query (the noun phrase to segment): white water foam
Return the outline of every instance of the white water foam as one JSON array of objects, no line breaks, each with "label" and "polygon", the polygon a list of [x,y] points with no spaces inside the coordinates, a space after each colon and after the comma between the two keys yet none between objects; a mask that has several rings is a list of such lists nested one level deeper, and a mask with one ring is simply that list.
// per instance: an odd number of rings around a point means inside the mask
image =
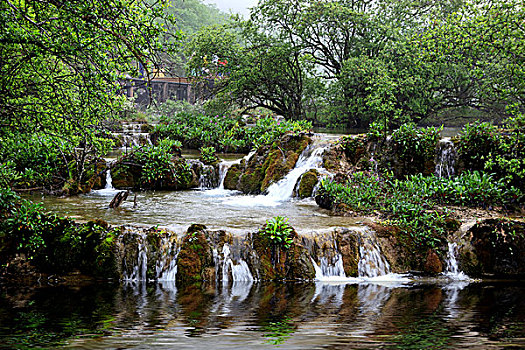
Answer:
[{"label": "white water foam", "polygon": [[271,207],[275,207],[292,198],[293,191],[298,180],[303,174],[309,170],[314,169],[322,170],[322,156],[325,150],[325,147],[320,147],[314,144],[306,148],[301,154],[294,168],[283,178],[283,179],[269,186],[267,195],[249,196],[238,196],[234,198],[229,198],[223,201],[224,204],[232,206],[253,207],[260,206]]},{"label": "white water foam", "polygon": [[460,270],[457,260],[457,244],[452,242],[448,242],[448,248],[446,264],[446,270],[444,276],[453,280],[460,281],[466,281],[470,280],[470,277]]}]

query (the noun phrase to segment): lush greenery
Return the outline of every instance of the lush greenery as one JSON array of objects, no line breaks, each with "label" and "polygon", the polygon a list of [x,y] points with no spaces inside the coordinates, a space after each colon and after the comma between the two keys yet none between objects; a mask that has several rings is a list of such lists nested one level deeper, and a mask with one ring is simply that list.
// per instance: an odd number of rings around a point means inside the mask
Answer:
[{"label": "lush greenery", "polygon": [[[167,1],[156,1],[154,5],[146,1],[97,0],[88,2],[82,1],[57,2],[53,1],[5,1],[0,4],[0,50],[2,74],[0,78],[0,142],[12,148],[2,149],[1,154],[12,154],[28,145],[27,155],[17,154],[23,159],[13,159],[13,155],[1,159],[3,173],[10,181],[24,175],[23,181],[33,185],[49,179],[50,174],[59,173],[81,183],[86,174],[85,164],[89,158],[103,153],[110,142],[101,131],[101,121],[116,115],[124,108],[124,100],[119,94],[120,82],[128,75],[139,76],[139,67],[143,68],[146,77],[152,77],[171,47],[162,44],[161,37],[167,35],[165,24],[171,20],[165,13]],[[56,149],[49,154],[58,156],[53,160],[45,160],[41,168],[34,164],[27,168],[23,162],[33,158],[45,158],[44,154],[51,144]],[[31,171],[38,173],[35,179]],[[33,148],[38,142],[40,149]]]},{"label": "lush greenery", "polygon": [[219,163],[220,161],[216,154],[216,151],[214,147],[202,147],[200,150],[200,158],[199,158],[204,164],[209,165],[215,165]]},{"label": "lush greenery", "polygon": [[359,1],[335,0],[322,2],[310,0],[289,1],[281,0],[263,0],[253,10],[249,20],[236,19],[226,25],[203,28],[194,35],[186,47],[191,75],[224,102],[229,102],[248,109],[262,106],[290,118],[308,118],[320,124],[358,126],[377,121],[390,127],[430,117],[437,121],[448,114],[469,116],[474,115],[500,119],[523,110],[524,83],[523,54],[525,50],[522,23],[525,17],[524,7],[518,0],[473,1],[454,0],[434,2],[387,0]]},{"label": "lush greenery", "polygon": [[471,169],[482,170],[496,174],[500,178],[504,179],[510,185],[523,188],[523,181],[525,181],[525,115],[520,115],[509,119],[504,127],[496,127],[488,123],[477,122],[466,126],[458,136],[456,142],[458,149],[458,155],[464,167]]},{"label": "lush greenery", "polygon": [[7,262],[16,255],[20,254],[30,260],[42,270],[54,273],[66,273],[79,270],[85,273],[102,277],[114,277],[115,273],[113,250],[117,232],[108,230],[104,223],[98,223],[78,224],[69,219],[46,213],[41,205],[22,199],[10,190],[0,189],[0,264],[4,267]]},{"label": "lush greenery", "polygon": [[161,138],[169,138],[180,141],[185,147],[196,149],[203,147],[213,147],[220,152],[246,152],[255,147],[272,142],[287,132],[297,133],[311,130],[311,123],[304,121],[280,121],[270,117],[262,117],[256,121],[255,125],[247,126],[242,117],[220,115],[210,116],[199,113],[180,113],[167,117],[163,117],[160,124],[155,127],[154,132]]},{"label": "lush greenery", "polygon": [[269,239],[272,244],[276,246],[281,246],[285,249],[289,249],[293,242],[293,229],[288,222],[288,218],[280,216],[277,216],[266,221],[266,225],[264,227],[260,232],[261,235]]},{"label": "lush greenery", "polygon": [[503,180],[496,180],[490,175],[476,171],[464,173],[454,178],[448,179],[434,176],[412,175],[403,180],[396,179],[389,173],[381,175],[362,172],[354,172],[345,184],[339,184],[327,179],[322,180],[319,195],[328,196],[335,205],[342,204],[347,205],[350,209],[361,213],[370,214],[379,212],[392,224],[401,228],[406,232],[418,243],[435,247],[445,237],[446,219],[449,215],[449,210],[442,206],[453,205],[480,207],[487,208],[494,205],[514,205],[523,199],[523,193],[516,188],[510,186]]}]

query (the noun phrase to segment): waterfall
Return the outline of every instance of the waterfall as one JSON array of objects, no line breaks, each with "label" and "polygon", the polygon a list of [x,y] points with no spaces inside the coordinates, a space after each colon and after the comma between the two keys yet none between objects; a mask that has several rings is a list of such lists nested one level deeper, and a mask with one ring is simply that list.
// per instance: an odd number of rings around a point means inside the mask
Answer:
[{"label": "waterfall", "polygon": [[457,244],[452,242],[448,242],[448,249],[446,263],[446,272],[443,274],[447,277],[456,280],[469,280],[469,278],[464,272],[460,271],[457,260]]},{"label": "waterfall", "polygon": [[138,253],[136,262],[130,261],[131,262],[125,261],[125,265],[132,264],[132,269],[131,274],[128,274],[127,268],[124,272],[124,276],[123,277],[124,281],[147,281],[147,255],[146,234],[142,233],[137,235],[138,245]]},{"label": "waterfall", "polygon": [[152,145],[149,132],[142,132],[142,123],[122,123],[122,132],[116,132],[112,133],[116,138],[120,138],[122,141],[122,147],[123,149],[141,146],[142,145]]},{"label": "waterfall", "polygon": [[226,162],[224,161],[219,164],[219,184],[218,189],[223,190],[224,190],[224,181],[227,174],[228,170],[232,164],[231,162]]},{"label": "waterfall", "polygon": [[91,192],[96,195],[107,196],[112,196],[116,195],[120,191],[114,188],[112,183],[111,168],[111,164],[114,160],[107,159],[106,182],[106,184],[104,188],[99,190],[92,190]]},{"label": "waterfall", "polygon": [[207,189],[216,188],[218,184],[217,174],[215,166],[202,164],[200,169],[199,186],[200,189]]},{"label": "waterfall", "polygon": [[292,197],[293,191],[299,178],[307,171],[313,169],[321,169],[322,165],[322,156],[325,150],[325,147],[315,147],[315,145],[310,145],[302,152],[294,168],[282,179],[276,183],[272,184],[268,189],[267,197],[271,198],[278,201],[283,201]]},{"label": "waterfall", "polygon": [[454,143],[448,138],[443,138],[439,143],[437,148],[435,174],[438,177],[448,178],[455,175],[455,170],[456,152]]},{"label": "waterfall", "polygon": [[247,262],[240,258],[236,259],[238,263],[234,263],[233,259],[232,259],[230,246],[228,243],[224,243],[222,251],[222,257],[217,252],[217,248],[213,251],[215,260],[215,264],[217,268],[217,271],[222,271],[222,279],[223,283],[230,281],[230,274],[232,282],[253,282],[254,280],[253,276],[250,271]]},{"label": "waterfall", "polygon": [[361,236],[359,248],[360,259],[358,263],[358,277],[376,277],[386,275],[390,273],[390,265],[382,254],[377,243],[375,232],[371,230],[364,230]]}]

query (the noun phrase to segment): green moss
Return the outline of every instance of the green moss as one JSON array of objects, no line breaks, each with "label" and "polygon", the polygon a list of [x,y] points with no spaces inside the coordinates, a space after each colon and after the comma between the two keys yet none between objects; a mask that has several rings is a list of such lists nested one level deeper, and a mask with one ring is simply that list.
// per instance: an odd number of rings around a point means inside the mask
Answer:
[{"label": "green moss", "polygon": [[316,184],[317,184],[319,177],[319,173],[316,169],[312,169],[303,174],[301,178],[298,190],[298,194],[299,198],[307,198],[311,197]]},{"label": "green moss", "polygon": [[234,190],[236,190],[239,179],[242,172],[239,164],[233,164],[228,170],[224,180],[224,185],[225,189]]}]

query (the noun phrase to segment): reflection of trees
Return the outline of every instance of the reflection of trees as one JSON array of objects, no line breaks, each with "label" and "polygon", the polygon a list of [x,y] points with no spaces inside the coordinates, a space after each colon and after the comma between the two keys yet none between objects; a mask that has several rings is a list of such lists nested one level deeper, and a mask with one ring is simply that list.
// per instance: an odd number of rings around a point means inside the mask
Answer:
[{"label": "reflection of trees", "polygon": [[100,289],[93,285],[75,288],[76,287],[51,287],[4,289],[0,290],[0,348],[29,348],[38,347],[51,348],[63,343],[70,337],[86,334],[97,335],[108,334],[115,311],[114,304],[112,299],[117,287],[109,284],[104,289]]}]

